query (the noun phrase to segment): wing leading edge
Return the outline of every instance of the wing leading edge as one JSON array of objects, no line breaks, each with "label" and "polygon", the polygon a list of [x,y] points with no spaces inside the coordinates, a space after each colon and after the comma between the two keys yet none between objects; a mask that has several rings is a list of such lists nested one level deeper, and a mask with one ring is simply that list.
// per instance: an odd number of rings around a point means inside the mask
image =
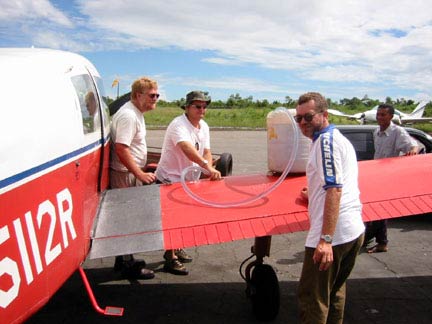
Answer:
[{"label": "wing leading edge", "polygon": [[[309,226],[307,207],[300,198],[299,192],[306,184],[305,176],[287,178],[270,194],[248,205],[238,207],[218,208],[204,205],[189,197],[179,184],[157,186],[157,185],[108,191],[102,202],[99,214],[99,220],[94,232],[90,258],[95,258],[122,254],[214,244],[253,237],[287,233],[307,230]],[[363,219],[367,221],[427,213],[432,212],[432,154],[359,162],[359,168],[361,198],[363,205]],[[277,178],[258,175],[239,177],[228,177],[221,181],[202,181],[190,184],[189,188],[204,200],[233,202],[257,195],[277,180]]]}]

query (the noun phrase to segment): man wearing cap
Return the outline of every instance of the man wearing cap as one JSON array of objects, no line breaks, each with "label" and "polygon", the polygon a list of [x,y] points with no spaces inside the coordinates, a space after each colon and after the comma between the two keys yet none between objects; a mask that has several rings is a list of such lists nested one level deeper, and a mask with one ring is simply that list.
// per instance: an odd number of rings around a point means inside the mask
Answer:
[{"label": "man wearing cap", "polygon": [[[211,180],[217,180],[221,179],[221,173],[212,166],[212,156],[210,148],[210,136],[208,124],[202,119],[205,115],[207,106],[211,103],[211,98],[201,91],[192,91],[186,95],[186,104],[181,107],[185,110],[185,113],[175,118],[168,126],[163,143],[161,157],[155,173],[159,183],[166,183],[179,182],[181,179],[181,174],[184,169],[193,165],[197,165],[208,171]],[[165,252],[164,257],[166,261],[164,266],[164,270],[174,274],[187,275],[188,271],[182,263],[192,262],[192,259],[183,249],[177,250],[169,250]]]}]

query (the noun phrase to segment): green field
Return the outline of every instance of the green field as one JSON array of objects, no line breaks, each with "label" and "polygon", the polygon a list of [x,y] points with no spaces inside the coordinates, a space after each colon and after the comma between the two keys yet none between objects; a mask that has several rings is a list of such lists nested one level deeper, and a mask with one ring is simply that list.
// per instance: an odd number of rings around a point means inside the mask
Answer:
[{"label": "green field", "polygon": [[[210,127],[244,128],[258,129],[266,127],[266,119],[268,112],[275,110],[272,108],[238,108],[226,109],[208,108],[206,114],[205,119]],[[166,127],[176,116],[180,115],[185,111],[178,107],[164,107],[158,106],[156,110],[145,113],[146,124],[149,128],[154,127]],[[357,121],[349,120],[347,118],[330,115],[330,122],[336,124],[358,124]],[[423,124],[409,125],[422,130],[428,133],[432,133],[432,123],[427,123]]]}]

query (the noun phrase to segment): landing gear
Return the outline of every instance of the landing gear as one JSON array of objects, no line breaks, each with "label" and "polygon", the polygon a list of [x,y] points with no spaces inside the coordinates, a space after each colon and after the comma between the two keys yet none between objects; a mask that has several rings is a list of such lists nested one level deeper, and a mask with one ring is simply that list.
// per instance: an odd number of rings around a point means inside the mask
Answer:
[{"label": "landing gear", "polygon": [[[280,303],[280,294],[278,280],[275,272],[271,266],[263,263],[264,256],[269,256],[270,245],[271,241],[271,236],[255,237],[255,244],[252,248],[252,256],[245,260],[240,267],[240,274],[247,283],[246,294],[251,299],[253,312],[257,319],[261,321],[270,321],[276,318],[279,311]],[[256,260],[249,263],[246,267],[244,276],[242,272],[243,265],[254,256],[256,256]]]},{"label": "landing gear", "polygon": [[280,296],[278,280],[275,272],[271,266],[266,264],[259,264],[254,267],[252,274],[250,285],[250,296],[252,303],[253,312],[257,319],[263,321],[269,321],[274,319],[278,314],[280,303]]}]

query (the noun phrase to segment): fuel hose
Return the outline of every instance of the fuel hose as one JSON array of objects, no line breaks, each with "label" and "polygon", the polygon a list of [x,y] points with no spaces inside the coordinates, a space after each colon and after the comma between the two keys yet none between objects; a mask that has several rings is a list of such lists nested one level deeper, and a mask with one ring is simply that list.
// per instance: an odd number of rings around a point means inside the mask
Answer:
[{"label": "fuel hose", "polygon": [[298,147],[298,142],[299,142],[297,125],[292,115],[284,108],[279,108],[275,111],[287,113],[290,122],[287,127],[291,127],[292,138],[293,144],[292,149],[289,153],[288,160],[284,170],[276,182],[274,182],[271,186],[254,196],[232,202],[214,201],[210,201],[201,197],[189,188],[188,183],[193,183],[199,181],[201,173],[209,175],[208,171],[196,165],[191,166],[183,170],[181,176],[181,184],[186,193],[194,200],[204,205],[219,208],[225,208],[236,207],[250,204],[268,195],[279,186],[286,177],[294,164]]}]

